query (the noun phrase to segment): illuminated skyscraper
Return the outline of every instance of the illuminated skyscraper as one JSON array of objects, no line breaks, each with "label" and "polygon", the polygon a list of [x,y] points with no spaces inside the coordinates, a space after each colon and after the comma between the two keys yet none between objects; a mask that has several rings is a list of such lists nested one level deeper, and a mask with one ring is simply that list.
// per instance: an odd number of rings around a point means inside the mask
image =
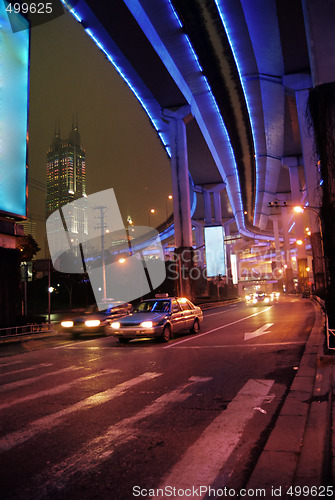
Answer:
[{"label": "illuminated skyscraper", "polygon": [[[78,130],[78,125],[73,124],[68,139],[63,140],[60,136],[60,129],[56,130],[53,141],[47,153],[47,185],[46,208],[46,218],[58,209],[73,201],[86,196],[85,150],[81,148],[80,134]],[[76,208],[67,214],[67,220],[71,222],[68,225],[68,230],[78,235],[78,241],[80,241],[83,234],[87,234],[87,217],[85,213],[85,208]]]},{"label": "illuminated skyscraper", "polygon": [[78,125],[72,125],[72,130],[68,139],[64,140],[60,138],[60,131],[55,131],[55,137],[47,153],[47,184],[46,213],[47,217],[53,212],[62,206],[86,195],[85,155],[85,151],[82,148],[80,142],[80,135],[78,129]]}]

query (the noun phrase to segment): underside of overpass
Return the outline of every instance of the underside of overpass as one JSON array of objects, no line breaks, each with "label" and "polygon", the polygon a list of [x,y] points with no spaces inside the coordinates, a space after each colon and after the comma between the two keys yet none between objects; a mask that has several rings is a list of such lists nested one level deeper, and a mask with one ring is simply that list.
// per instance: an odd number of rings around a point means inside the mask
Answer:
[{"label": "underside of overpass", "polygon": [[191,180],[192,225],[229,224],[229,233],[241,236],[238,249],[268,242],[274,246],[276,255],[283,254],[283,261],[291,268],[289,253],[293,242],[302,239],[303,245],[296,248],[297,258],[305,258],[311,243],[306,238],[304,226],[308,225],[312,233],[319,234],[318,216],[311,211],[309,221],[294,215],[290,207],[296,205],[320,207],[320,181],[312,137],[308,129],[306,110],[309,88],[334,80],[334,62],[329,62],[328,54],[334,49],[333,21],[335,8],[331,0],[165,0],[114,0],[108,3],[103,0],[80,0],[70,11],[119,72],[141,103],[169,156],[174,155],[170,129],[171,113],[184,109],[185,138],[187,145],[187,167]]}]

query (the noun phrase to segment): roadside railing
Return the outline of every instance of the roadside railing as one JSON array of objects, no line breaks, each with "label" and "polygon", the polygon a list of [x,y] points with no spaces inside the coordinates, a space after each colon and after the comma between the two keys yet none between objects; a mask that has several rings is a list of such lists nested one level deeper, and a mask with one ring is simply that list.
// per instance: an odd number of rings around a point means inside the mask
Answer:
[{"label": "roadside railing", "polygon": [[319,304],[324,312],[325,318],[326,335],[327,347],[328,350],[335,350],[335,329],[330,329],[329,326],[329,322],[325,307],[325,301],[321,299],[317,296],[313,296],[313,297]]},{"label": "roadside railing", "polygon": [[54,330],[54,323],[35,323],[33,324],[23,325],[4,328],[0,328],[0,339],[4,340],[4,339],[8,338],[19,337],[39,333],[52,333]]},{"label": "roadside railing", "polygon": [[327,344],[327,348],[330,350],[335,350],[335,329],[330,329],[329,327],[328,316],[326,316],[326,328]]}]

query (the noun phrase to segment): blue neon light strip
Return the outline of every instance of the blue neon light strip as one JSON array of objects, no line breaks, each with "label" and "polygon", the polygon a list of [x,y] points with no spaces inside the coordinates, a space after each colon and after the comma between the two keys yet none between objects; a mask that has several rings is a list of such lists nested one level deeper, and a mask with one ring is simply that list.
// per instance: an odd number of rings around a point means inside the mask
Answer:
[{"label": "blue neon light strip", "polygon": [[[90,28],[85,28],[85,32],[87,33],[97,46],[105,55],[112,64],[118,73],[128,86],[131,90],[145,111],[148,116],[162,143],[169,157],[171,157],[171,152],[170,148],[168,144],[168,139],[167,134],[162,133],[158,124],[154,117],[148,108],[147,104],[144,101],[140,96],[136,88],[132,84],[123,72],[121,68],[115,61],[113,57],[107,50],[92,31]],[[66,0],[60,0],[67,9],[75,18],[78,22],[82,23],[82,18],[78,13],[72,6],[68,4]]]},{"label": "blue neon light strip", "polygon": [[[255,152],[256,166],[256,172],[257,170],[257,146],[255,138],[255,130],[253,122],[250,104],[249,100],[248,93],[245,87],[240,62],[237,56],[236,50],[233,41],[230,28],[228,25],[228,21],[226,17],[223,12],[222,7],[220,0],[214,0],[224,28],[231,48],[236,65],[240,79],[241,84],[245,99],[249,115],[252,133]],[[257,207],[258,190],[256,187],[256,205]],[[258,185],[259,179],[256,175],[256,181]]]},{"label": "blue neon light strip", "polygon": [[[218,105],[209,83],[206,77],[203,73],[203,70],[201,66],[195,51],[187,34],[183,32],[185,38],[190,50],[191,56],[198,66],[199,70],[202,74],[203,80],[205,84],[211,98],[213,104],[218,116],[221,123],[222,129],[226,138],[230,150],[231,156],[234,160],[234,170],[238,185],[238,190],[237,192],[239,199],[240,210],[243,214],[243,206],[241,194],[241,190],[239,182],[238,172],[236,162],[235,155],[230,139],[229,135],[222,116]],[[183,25],[175,9],[170,0],[167,0],[173,13],[175,19],[177,23],[177,28],[183,28]]]}]

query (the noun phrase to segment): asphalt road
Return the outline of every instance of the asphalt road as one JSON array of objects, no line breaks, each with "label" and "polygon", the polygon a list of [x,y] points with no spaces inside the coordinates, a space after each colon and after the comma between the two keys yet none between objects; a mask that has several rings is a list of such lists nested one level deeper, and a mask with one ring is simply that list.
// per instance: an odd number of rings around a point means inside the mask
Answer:
[{"label": "asphalt road", "polygon": [[[74,341],[65,334],[26,343],[23,353],[8,355],[8,346],[4,347],[6,356],[0,358],[0,499],[82,499],[183,498],[221,498],[238,497],[239,490],[243,488],[271,429],[295,374],[307,339],[314,322],[314,309],[311,301],[292,297],[283,299],[278,304],[267,307],[248,307],[243,303],[207,310],[201,331],[198,335],[183,334],[166,344],[151,340],[133,341],[123,346],[113,337],[84,337]],[[271,491],[266,491],[266,497],[262,498],[271,498]]]}]

